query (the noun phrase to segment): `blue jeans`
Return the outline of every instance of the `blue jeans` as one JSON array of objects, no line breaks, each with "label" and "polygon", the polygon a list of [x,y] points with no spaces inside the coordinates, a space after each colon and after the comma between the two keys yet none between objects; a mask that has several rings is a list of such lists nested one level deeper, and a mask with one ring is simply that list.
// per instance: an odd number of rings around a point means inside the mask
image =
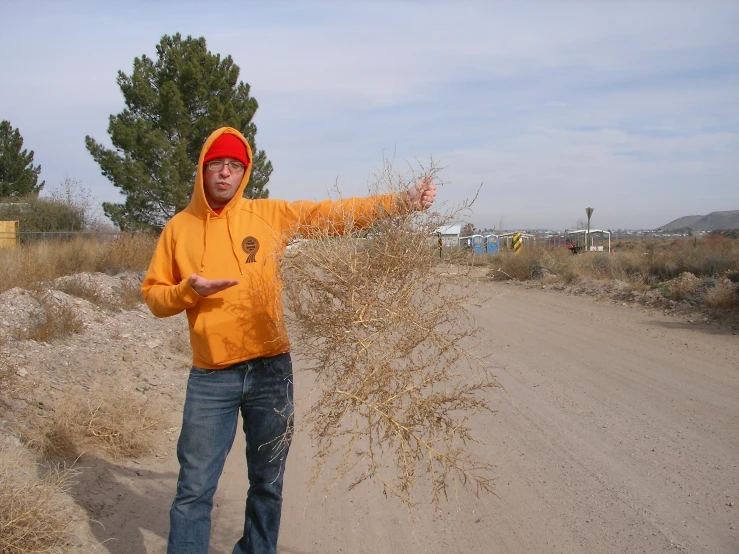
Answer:
[{"label": "blue jeans", "polygon": [[206,370],[193,367],[188,380],[182,427],[177,449],[180,466],[176,495],[170,511],[170,530],[167,554],[208,554],[213,497],[228,454],[235,438],[239,408],[243,415],[249,485],[247,494],[243,535],[233,549],[233,554],[275,554],[281,516],[283,477],[293,426],[293,388],[291,356],[287,353],[272,357],[255,359],[218,370]]}]

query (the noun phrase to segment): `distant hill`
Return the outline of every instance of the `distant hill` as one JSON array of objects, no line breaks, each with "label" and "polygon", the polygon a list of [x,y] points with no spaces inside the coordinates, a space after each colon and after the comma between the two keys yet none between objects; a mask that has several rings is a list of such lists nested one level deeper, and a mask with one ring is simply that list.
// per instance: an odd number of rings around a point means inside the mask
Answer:
[{"label": "distant hill", "polygon": [[709,231],[725,229],[739,229],[739,210],[721,211],[713,212],[707,215],[684,216],[659,227],[662,230],[676,230],[689,228],[696,231]]}]

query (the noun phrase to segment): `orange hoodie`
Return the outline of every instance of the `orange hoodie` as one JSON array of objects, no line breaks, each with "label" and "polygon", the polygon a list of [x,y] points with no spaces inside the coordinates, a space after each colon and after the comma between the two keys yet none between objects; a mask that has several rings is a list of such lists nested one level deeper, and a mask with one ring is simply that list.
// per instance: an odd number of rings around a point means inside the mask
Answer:
[{"label": "orange hoodie", "polygon": [[[291,236],[300,227],[315,225],[340,230],[347,221],[355,228],[367,225],[382,215],[394,213],[400,204],[396,195],[390,195],[319,202],[303,201],[292,202],[268,199],[249,200],[242,196],[250,176],[252,155],[248,142],[237,129],[225,127],[213,132],[204,145],[200,155],[192,198],[189,205],[166,224],[160,237],[142,286],[144,297],[152,313],[158,317],[168,317],[187,310],[194,366],[207,369],[220,369],[245,360],[274,355],[290,350],[283,317],[279,259]],[[216,138],[224,133],[235,134],[244,144],[250,161],[235,195],[218,215],[206,201],[203,183],[203,159]],[[207,297],[201,297],[188,282],[194,272],[208,279],[234,279],[240,281],[238,285]]]}]

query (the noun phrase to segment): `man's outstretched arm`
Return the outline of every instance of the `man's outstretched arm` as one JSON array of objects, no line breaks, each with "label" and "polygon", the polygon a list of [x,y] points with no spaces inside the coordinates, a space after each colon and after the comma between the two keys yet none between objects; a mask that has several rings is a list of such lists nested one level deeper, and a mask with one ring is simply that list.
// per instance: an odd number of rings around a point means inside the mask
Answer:
[{"label": "man's outstretched arm", "polygon": [[298,234],[313,229],[329,230],[337,235],[346,231],[348,226],[353,230],[364,228],[380,218],[400,215],[409,209],[420,210],[429,208],[436,199],[436,187],[431,177],[415,182],[405,193],[393,194],[385,194],[367,197],[357,197],[338,200],[325,200],[320,202],[300,201],[282,204],[286,210],[283,214],[287,228],[293,228]]}]

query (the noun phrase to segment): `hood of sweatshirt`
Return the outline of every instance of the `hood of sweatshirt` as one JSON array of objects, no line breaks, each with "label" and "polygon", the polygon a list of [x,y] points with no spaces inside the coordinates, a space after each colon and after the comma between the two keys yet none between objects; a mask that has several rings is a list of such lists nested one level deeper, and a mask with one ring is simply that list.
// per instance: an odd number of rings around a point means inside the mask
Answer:
[{"label": "hood of sweatshirt", "polygon": [[[231,245],[231,251],[242,275],[244,271],[240,261],[237,246],[231,225],[231,216],[241,203],[245,202],[243,195],[251,174],[253,159],[251,148],[244,136],[236,129],[229,127],[222,127],[213,132],[208,138],[204,144],[199,157],[193,192],[190,203],[184,210],[199,219],[203,220],[204,229],[203,236],[202,253],[200,259],[200,273],[204,273],[206,252],[208,248],[208,237],[211,220],[225,220]],[[219,214],[212,209],[207,200],[204,187],[204,158],[217,138],[226,133],[235,135],[244,145],[249,163],[246,168],[236,192]]]},{"label": "hood of sweatshirt", "polygon": [[[204,144],[199,157],[193,192],[190,202],[186,210],[203,220],[220,217],[227,218],[229,214],[239,204],[243,197],[243,193],[249,181],[253,163],[253,156],[250,146],[244,136],[236,129],[229,127],[223,127],[214,131],[208,138]],[[218,215],[209,205],[204,191],[204,158],[215,140],[220,136],[227,133],[234,135],[240,139],[245,147],[249,163],[246,167],[237,191],[233,197]]]}]

